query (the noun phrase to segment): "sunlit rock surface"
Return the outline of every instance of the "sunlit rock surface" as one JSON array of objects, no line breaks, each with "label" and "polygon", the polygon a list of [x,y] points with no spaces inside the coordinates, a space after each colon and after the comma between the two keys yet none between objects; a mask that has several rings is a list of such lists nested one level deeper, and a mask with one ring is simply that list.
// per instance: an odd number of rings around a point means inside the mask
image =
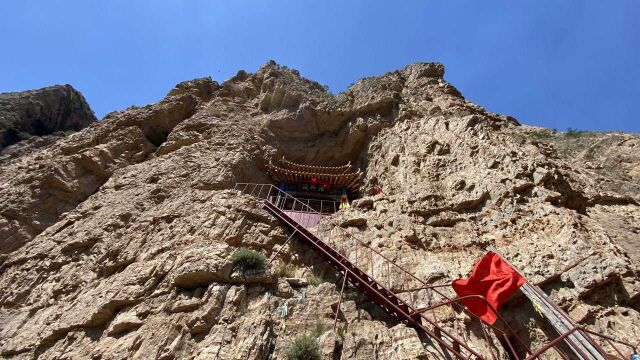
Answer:
[{"label": "sunlit rock surface", "polygon": [[[305,334],[317,337],[324,359],[431,359],[439,353],[418,338],[414,330],[393,321],[366,298],[350,291],[342,304],[336,333],[332,328],[341,287],[336,275],[304,243],[290,242],[264,273],[246,275],[234,272],[229,256],[242,246],[273,256],[290,233],[252,199],[233,190],[235,182],[269,182],[264,161],[285,156],[292,161],[330,166],[351,162],[364,171],[361,192],[366,195],[350,208],[335,215],[335,222],[422,278],[438,284],[467,275],[474,263],[491,247],[497,248],[580,324],[612,336],[636,343],[640,341],[638,258],[640,211],[639,136],[628,134],[548,134],[541,129],[524,126],[511,117],[495,114],[465,100],[456,88],[444,80],[444,66],[434,63],[417,63],[381,76],[361,79],[344,92],[333,96],[317,83],[301,77],[297,71],[269,62],[253,73],[242,71],[222,84],[206,78],[181,83],[157,104],[112,113],[100,122],[73,135],[0,158],[0,356],[12,359],[282,359],[293,338]],[[508,301],[502,313],[533,349],[547,341],[544,321],[522,295]],[[458,333],[480,351],[486,351],[476,329],[467,329],[465,316],[448,308],[438,314],[444,327]],[[374,185],[380,185],[384,193],[375,195]]]}]

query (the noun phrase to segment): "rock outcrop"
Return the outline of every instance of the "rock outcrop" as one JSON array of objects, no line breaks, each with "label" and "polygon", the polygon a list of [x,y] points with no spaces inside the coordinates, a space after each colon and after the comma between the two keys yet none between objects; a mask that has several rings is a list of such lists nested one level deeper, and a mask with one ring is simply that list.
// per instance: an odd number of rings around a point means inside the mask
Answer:
[{"label": "rock outcrop", "polygon": [[43,136],[66,131],[78,131],[94,123],[97,119],[82,94],[69,85],[58,85],[35,90],[0,94],[0,152],[4,148],[34,136]]},{"label": "rock outcrop", "polygon": [[[497,248],[582,325],[637,344],[640,340],[639,286],[637,254],[640,213],[636,158],[627,157],[619,172],[599,173],[557,144],[542,141],[511,117],[495,114],[465,100],[456,88],[444,80],[444,66],[436,63],[419,63],[379,76],[360,80],[340,95],[328,94],[320,84],[300,77],[299,72],[268,62],[255,73],[240,72],[220,85],[208,78],[178,84],[160,103],[113,113],[99,123],[70,136],[6,159],[0,168],[0,318],[0,356],[5,358],[134,359],[282,359],[292,339],[303,334],[315,336],[325,359],[435,359],[438,353],[417,338],[415,331],[394,321],[367,299],[349,288],[338,317],[338,332],[332,329],[340,291],[336,276],[304,243],[288,242],[266,271],[247,275],[234,272],[229,255],[243,246],[273,257],[290,234],[252,198],[233,190],[235,182],[269,182],[264,162],[283,155],[292,160],[329,166],[351,162],[364,171],[361,200],[335,215],[335,226],[342,226],[423,279],[440,284],[465,275],[490,246]],[[532,348],[548,340],[545,322],[522,296],[515,296],[501,311]],[[476,345],[479,333],[465,330],[465,315],[449,309],[441,314],[441,322]],[[640,137],[624,133],[625,144],[637,143]],[[384,193],[375,195],[374,186],[381,186]],[[621,180],[629,187],[614,186]]]}]

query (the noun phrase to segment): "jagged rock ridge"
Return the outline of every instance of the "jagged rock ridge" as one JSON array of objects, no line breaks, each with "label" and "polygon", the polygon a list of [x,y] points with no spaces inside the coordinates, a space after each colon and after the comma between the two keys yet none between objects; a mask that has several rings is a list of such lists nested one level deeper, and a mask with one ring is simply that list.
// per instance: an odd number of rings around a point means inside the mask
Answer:
[{"label": "jagged rock ridge", "polygon": [[57,85],[36,90],[0,94],[0,151],[6,147],[34,136],[42,136],[65,131],[78,131],[90,125],[97,120],[94,114],[82,94],[69,85]]},{"label": "jagged rock ridge", "polygon": [[[497,115],[465,100],[456,88],[444,80],[444,66],[436,63],[419,63],[379,76],[360,80],[343,93],[333,96],[317,83],[300,77],[299,72],[268,62],[255,73],[241,72],[221,85],[207,78],[181,83],[157,104],[110,114],[102,122],[56,142],[4,160],[0,173],[0,304],[0,355],[8,358],[281,359],[293,337],[316,332],[325,359],[426,359],[438,356],[402,324],[396,324],[364,297],[351,296],[343,304],[338,337],[330,331],[339,294],[334,275],[304,244],[289,242],[267,272],[246,276],[233,271],[229,257],[241,245],[272,256],[290,234],[251,198],[232,190],[235,182],[269,182],[264,165],[269,158],[284,156],[295,161],[331,166],[350,161],[365,172],[361,191],[367,195],[335,220],[420,277],[442,283],[464,275],[490,245],[499,249],[582,325],[637,343],[640,337],[638,265],[629,254],[629,244],[637,245],[640,194],[632,186],[620,192],[606,176],[584,171],[585,166],[530,134],[532,130],[507,116]],[[522,297],[513,298],[502,311],[532,348],[547,341],[545,323]],[[464,328],[465,316],[452,311],[441,314],[443,324],[453,330]],[[621,214],[627,216],[614,231],[609,224]],[[473,344],[478,335],[471,331],[463,335]],[[382,186],[385,194],[373,195],[374,184]],[[623,179],[637,187],[636,177]]]}]

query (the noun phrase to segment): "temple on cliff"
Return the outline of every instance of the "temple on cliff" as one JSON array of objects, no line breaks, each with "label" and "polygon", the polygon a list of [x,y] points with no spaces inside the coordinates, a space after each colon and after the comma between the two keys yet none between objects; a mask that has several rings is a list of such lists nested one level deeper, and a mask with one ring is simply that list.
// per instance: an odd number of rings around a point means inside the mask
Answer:
[{"label": "temple on cliff", "polygon": [[288,160],[283,157],[276,163],[270,160],[267,166],[267,172],[280,189],[296,197],[309,199],[335,201],[338,205],[335,206],[342,208],[349,206],[349,200],[358,196],[361,174],[361,170],[353,171],[350,162],[344,165],[336,167],[328,167],[311,165],[299,164]]}]

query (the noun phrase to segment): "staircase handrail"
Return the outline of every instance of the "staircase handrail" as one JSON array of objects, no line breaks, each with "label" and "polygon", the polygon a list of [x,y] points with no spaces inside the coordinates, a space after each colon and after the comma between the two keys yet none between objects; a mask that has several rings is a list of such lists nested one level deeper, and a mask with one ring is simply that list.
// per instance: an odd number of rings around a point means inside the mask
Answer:
[{"label": "staircase handrail", "polygon": [[[423,289],[432,291],[443,297],[446,301],[427,308],[419,309],[415,309],[412,305],[406,304],[416,311],[414,313],[433,325],[437,325],[432,320],[425,316],[424,312],[446,305],[456,305],[464,311],[468,315],[479,320],[484,324],[495,330],[503,336],[511,348],[510,342],[507,338],[507,332],[490,324],[485,323],[463,306],[459,304],[462,300],[472,297],[485,302],[488,307],[496,314],[498,319],[518,341],[530,355],[526,360],[536,359],[543,353],[553,348],[562,355],[561,351],[557,348],[557,344],[576,331],[582,331],[597,336],[606,340],[620,356],[623,356],[620,351],[612,342],[624,345],[630,348],[636,353],[636,347],[629,343],[590,330],[581,326],[577,326],[565,333],[547,343],[546,345],[534,352],[529,349],[511,327],[489,303],[483,296],[476,295],[461,297],[451,298],[437,289],[451,284],[443,284],[431,285],[403,268],[394,261],[390,259],[378,251],[369,246],[355,235],[346,230],[334,220],[330,218],[325,221],[359,243],[360,245],[374,253],[402,272],[420,283],[423,287],[416,289],[410,289],[410,291],[419,290]],[[254,186],[250,195],[268,201],[272,190],[276,190],[277,194],[293,201],[295,210],[295,204],[300,202],[301,208],[307,208],[306,213],[314,213],[320,216],[321,221],[327,218],[326,214],[320,213],[295,197],[271,184],[240,183],[236,183],[235,190],[244,185],[243,194],[248,186]],[[266,186],[268,190],[265,198],[260,197]],[[258,186],[261,187],[257,195],[253,195]],[[457,339],[449,334],[447,334],[451,339]],[[373,268],[371,277],[373,280]],[[516,352],[512,347],[511,351]]]},{"label": "staircase handrail", "polygon": [[[412,274],[378,251],[369,246],[353,234],[352,234],[343,228],[333,220],[329,219],[328,221],[336,228],[343,232],[358,242],[364,247],[369,249],[404,273],[408,275],[422,284],[424,289],[431,289],[448,300],[451,298],[435,289],[442,286],[435,285],[435,286],[430,285],[423,280]],[[305,211],[309,213],[314,213],[321,216],[322,219],[323,214],[319,213],[302,202],[271,184],[236,183],[236,186],[241,185],[245,185],[268,186],[294,201],[294,202],[299,202],[302,206],[306,206],[310,211]],[[258,192],[261,194],[262,190]],[[267,195],[269,196],[270,191]]]},{"label": "staircase handrail", "polygon": [[[479,320],[483,324],[488,326],[496,331],[506,338],[507,334],[505,331],[490,324],[485,323],[480,320],[478,316],[468,311],[465,307],[458,304],[452,299],[435,288],[442,287],[442,284],[434,285],[430,285],[406,270],[382,254],[365,243],[356,236],[345,230],[333,219],[328,219],[330,224],[358,242],[365,248],[370,250],[388,262],[393,265],[403,273],[408,275],[423,285],[423,289],[434,291],[448,301],[453,300],[451,305],[458,305],[459,308],[471,317]],[[310,213],[314,213],[322,217],[322,215],[294,197],[271,184],[237,183],[235,188],[245,185],[245,191],[248,185],[253,185],[253,189],[251,195],[256,197],[262,199],[261,195],[265,186],[269,189],[264,200],[268,200],[271,195],[271,190],[276,190],[278,194],[291,200],[295,203],[298,202],[304,207],[308,208]],[[496,312],[498,319],[504,324],[511,334],[515,336],[518,341],[528,353],[531,353],[530,349],[523,342],[515,333],[507,322]],[[415,314],[424,319],[432,325],[436,325],[433,320],[428,318],[424,313],[419,311],[409,304],[408,305],[415,310]],[[259,185],[261,187],[257,195],[253,195]],[[449,334],[446,335],[456,340],[456,338]],[[487,305],[491,306],[487,301],[483,298]]]}]

